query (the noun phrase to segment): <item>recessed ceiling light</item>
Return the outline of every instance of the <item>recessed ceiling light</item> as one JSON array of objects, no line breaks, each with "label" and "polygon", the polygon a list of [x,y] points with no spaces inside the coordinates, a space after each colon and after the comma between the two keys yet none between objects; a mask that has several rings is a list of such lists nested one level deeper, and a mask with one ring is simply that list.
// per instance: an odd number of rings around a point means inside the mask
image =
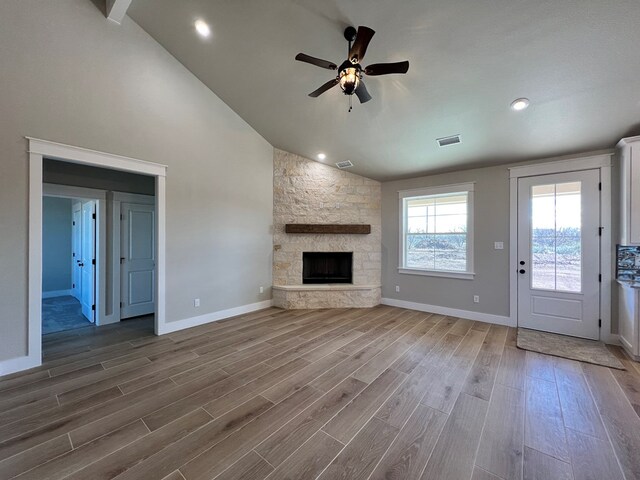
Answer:
[{"label": "recessed ceiling light", "polygon": [[326,158],[326,154],[322,153],[319,153],[317,156],[318,159],[321,160],[325,160]]},{"label": "recessed ceiling light", "polygon": [[210,36],[211,32],[209,25],[204,21],[200,19],[195,21],[195,28],[198,33],[203,37],[205,37],[205,38]]},{"label": "recessed ceiling light", "polygon": [[527,108],[530,104],[530,103],[529,99],[525,98],[518,98],[511,103],[511,106],[512,110],[517,111],[521,111]]}]

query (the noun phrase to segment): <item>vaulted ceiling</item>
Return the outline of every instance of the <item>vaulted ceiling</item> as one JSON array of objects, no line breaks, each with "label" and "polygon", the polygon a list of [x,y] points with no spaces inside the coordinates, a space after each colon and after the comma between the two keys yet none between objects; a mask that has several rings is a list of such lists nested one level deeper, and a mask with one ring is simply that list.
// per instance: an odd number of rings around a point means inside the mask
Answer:
[{"label": "vaulted ceiling", "polygon": [[[350,159],[356,166],[350,171],[380,180],[608,148],[623,136],[640,133],[640,2],[634,0],[495,0],[488,2],[461,0],[322,0],[133,0],[128,14],[275,147],[316,159],[319,152],[327,153],[326,164]],[[299,51],[340,64],[346,58],[347,46],[342,30],[349,25],[367,25],[376,31],[362,65],[409,59],[409,74],[367,78],[366,83],[373,100],[361,106],[356,100],[350,114],[347,99],[337,87],[314,100],[306,95],[333,77],[335,73],[293,60]],[[203,19],[211,26],[212,36],[204,40],[194,32],[194,20]],[[518,97],[529,97],[532,106],[521,112],[512,111],[508,105]],[[435,138],[461,134],[462,144],[440,148]]]}]

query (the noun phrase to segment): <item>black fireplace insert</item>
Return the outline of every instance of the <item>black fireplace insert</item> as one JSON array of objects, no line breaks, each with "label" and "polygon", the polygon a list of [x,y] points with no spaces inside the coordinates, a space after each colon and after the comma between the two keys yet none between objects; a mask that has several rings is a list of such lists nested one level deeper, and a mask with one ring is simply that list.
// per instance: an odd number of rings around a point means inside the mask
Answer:
[{"label": "black fireplace insert", "polygon": [[353,252],[303,252],[303,284],[352,283],[352,274]]}]

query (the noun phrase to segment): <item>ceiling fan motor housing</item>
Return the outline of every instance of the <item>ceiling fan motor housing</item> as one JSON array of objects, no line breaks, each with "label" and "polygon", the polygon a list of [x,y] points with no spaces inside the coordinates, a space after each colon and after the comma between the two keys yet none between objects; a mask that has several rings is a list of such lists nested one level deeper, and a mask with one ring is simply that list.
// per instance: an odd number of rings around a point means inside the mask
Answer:
[{"label": "ceiling fan motor housing", "polygon": [[358,87],[362,79],[362,69],[360,63],[353,64],[351,61],[347,60],[341,64],[339,68],[339,73],[338,77],[340,86],[345,95],[353,95]]},{"label": "ceiling fan motor housing", "polygon": [[348,26],[344,31],[344,38],[349,42],[353,42],[355,39],[357,35],[357,31],[355,27],[351,26]]}]

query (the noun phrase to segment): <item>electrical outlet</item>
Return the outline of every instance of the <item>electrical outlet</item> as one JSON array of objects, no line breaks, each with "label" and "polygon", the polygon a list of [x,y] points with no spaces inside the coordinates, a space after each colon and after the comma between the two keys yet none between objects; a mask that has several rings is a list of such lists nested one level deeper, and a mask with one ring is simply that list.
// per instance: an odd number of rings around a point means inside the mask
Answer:
[{"label": "electrical outlet", "polygon": [[395,287],[396,294],[397,293],[401,292],[400,291],[400,288],[397,284]]},{"label": "electrical outlet", "polygon": [[200,300],[201,299],[197,298],[195,299],[194,300],[194,307],[199,307],[200,305]]},{"label": "electrical outlet", "polygon": [[260,294],[264,293],[264,287],[260,286],[259,288],[259,292]]},{"label": "electrical outlet", "polygon": [[478,295],[474,295],[473,298],[473,302],[475,303],[479,303],[479,297]]}]

